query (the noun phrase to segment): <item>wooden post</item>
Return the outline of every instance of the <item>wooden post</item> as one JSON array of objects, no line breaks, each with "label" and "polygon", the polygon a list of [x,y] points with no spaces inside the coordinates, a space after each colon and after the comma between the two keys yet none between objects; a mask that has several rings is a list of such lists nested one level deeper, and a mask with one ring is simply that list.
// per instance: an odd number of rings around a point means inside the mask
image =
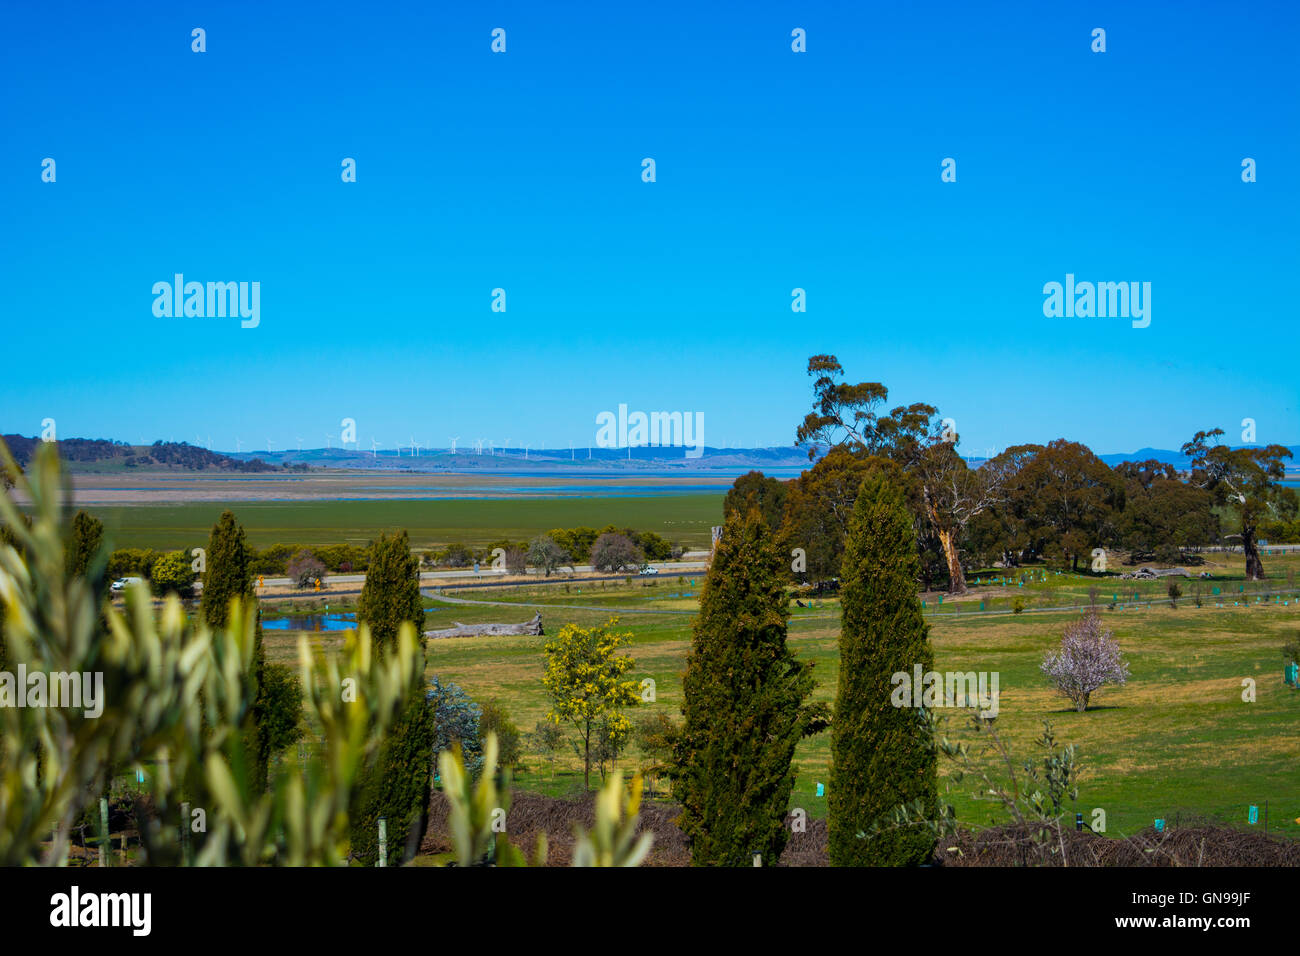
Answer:
[{"label": "wooden post", "polygon": [[103,867],[108,865],[107,858],[107,850],[109,837],[108,822],[108,806],[106,798],[101,797],[99,806],[100,816],[99,866]]}]

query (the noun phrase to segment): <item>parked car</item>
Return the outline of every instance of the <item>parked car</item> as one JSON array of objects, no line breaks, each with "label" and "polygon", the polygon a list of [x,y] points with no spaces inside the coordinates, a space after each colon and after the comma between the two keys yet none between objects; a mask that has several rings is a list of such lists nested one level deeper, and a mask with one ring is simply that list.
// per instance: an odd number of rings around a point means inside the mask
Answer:
[{"label": "parked car", "polygon": [[643,576],[652,575],[656,575],[659,573],[658,569],[647,564],[642,566],[640,569],[639,574]]},{"label": "parked car", "polygon": [[116,592],[122,592],[126,590],[129,585],[136,584],[144,584],[142,577],[131,576],[133,577],[124,577],[113,581],[110,587],[111,591]]}]

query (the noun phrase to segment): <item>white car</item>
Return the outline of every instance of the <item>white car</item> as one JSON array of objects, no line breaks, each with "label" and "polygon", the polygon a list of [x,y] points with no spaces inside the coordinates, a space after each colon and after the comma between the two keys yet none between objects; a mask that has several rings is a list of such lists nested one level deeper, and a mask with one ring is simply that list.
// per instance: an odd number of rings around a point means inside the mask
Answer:
[{"label": "white car", "polygon": [[124,577],[112,582],[110,588],[112,592],[124,592],[128,586],[139,583],[143,583],[143,579],[139,577]]},{"label": "white car", "polygon": [[643,576],[656,575],[659,573],[658,569],[647,564],[640,568],[639,574]]}]

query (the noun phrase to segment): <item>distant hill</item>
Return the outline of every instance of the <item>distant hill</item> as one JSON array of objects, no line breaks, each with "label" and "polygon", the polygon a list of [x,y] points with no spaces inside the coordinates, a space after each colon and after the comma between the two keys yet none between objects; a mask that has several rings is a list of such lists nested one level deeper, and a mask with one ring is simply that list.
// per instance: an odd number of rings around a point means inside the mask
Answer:
[{"label": "distant hill", "polygon": [[[63,460],[87,470],[126,469],[210,470],[251,473],[339,469],[388,471],[481,473],[560,473],[569,472],[644,473],[651,471],[686,474],[698,472],[759,470],[778,477],[793,477],[811,465],[805,445],[764,448],[704,448],[700,458],[687,458],[682,447],[646,446],[627,448],[492,449],[458,448],[454,455],[447,449],[410,448],[342,449],[337,448],[231,453],[215,452],[193,444],[157,441],[150,445],[131,445],[113,440],[72,438],[57,441]],[[1121,462],[1155,460],[1186,470],[1191,464],[1179,451],[1147,447],[1130,453],[1106,453],[1098,456],[1112,467]],[[2,435],[20,465],[26,465],[40,439],[15,435]],[[1300,446],[1289,446],[1295,457],[1287,463],[1288,476],[1300,473]],[[966,458],[971,466],[980,466],[986,459],[978,455]]]},{"label": "distant hill", "polygon": [[[242,459],[215,452],[183,442],[179,443],[158,441],[148,446],[136,446],[105,439],[70,438],[57,440],[58,451],[64,461],[73,464],[108,464],[128,468],[164,468],[182,470],[218,470],[248,472],[281,471],[286,466],[274,465],[257,458]],[[17,435],[2,435],[19,466],[26,467],[42,439]]]}]

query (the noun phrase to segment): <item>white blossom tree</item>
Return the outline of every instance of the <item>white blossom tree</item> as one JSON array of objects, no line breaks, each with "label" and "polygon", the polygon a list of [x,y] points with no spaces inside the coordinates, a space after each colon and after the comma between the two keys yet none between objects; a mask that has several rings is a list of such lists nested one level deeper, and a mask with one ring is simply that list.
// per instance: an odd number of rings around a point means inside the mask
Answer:
[{"label": "white blossom tree", "polygon": [[1103,629],[1097,613],[1090,613],[1067,626],[1059,649],[1048,653],[1039,667],[1061,694],[1073,702],[1078,712],[1087,710],[1090,695],[1107,684],[1124,685],[1129,677],[1128,664],[1122,658],[1119,646],[1110,629]]}]

